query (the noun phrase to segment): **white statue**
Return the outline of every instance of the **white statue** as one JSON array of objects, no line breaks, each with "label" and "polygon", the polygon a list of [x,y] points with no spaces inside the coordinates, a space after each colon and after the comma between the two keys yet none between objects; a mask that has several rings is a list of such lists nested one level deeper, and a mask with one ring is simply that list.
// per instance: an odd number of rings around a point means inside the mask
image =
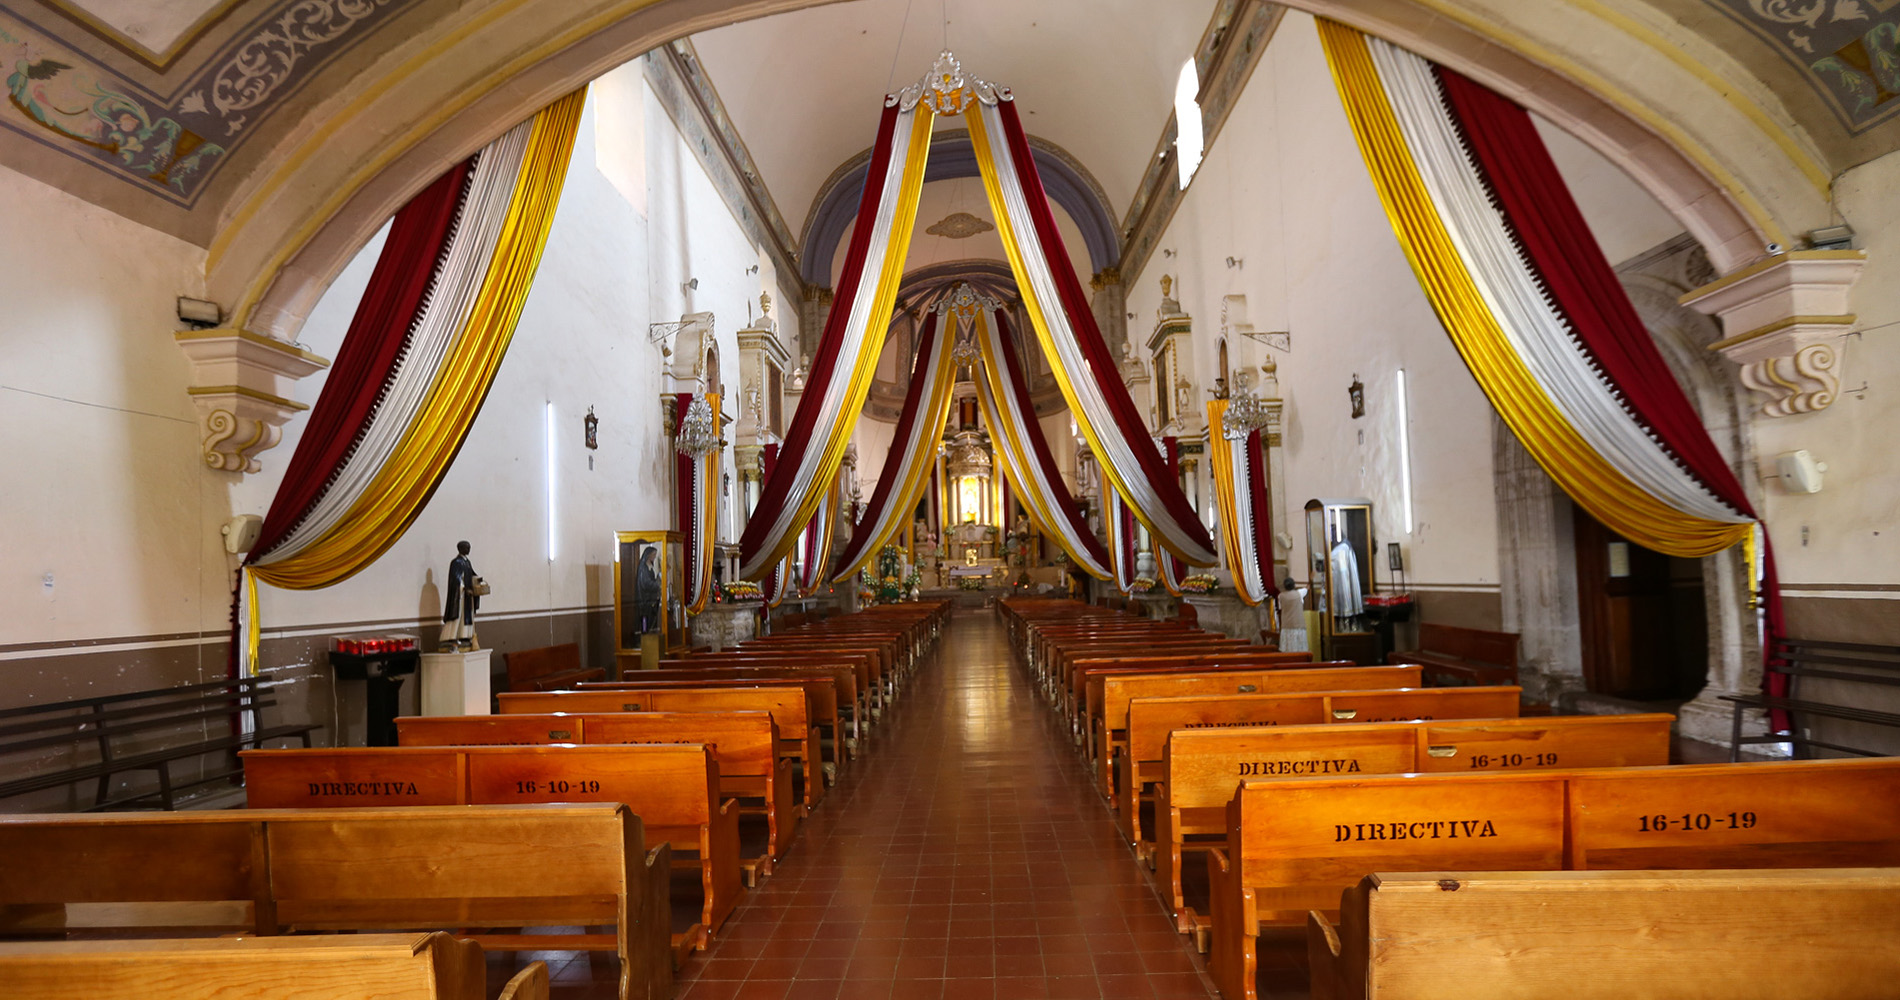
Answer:
[{"label": "white statue", "polygon": [[799,365],[791,373],[789,384],[789,391],[796,392],[802,392],[805,387],[810,361],[809,354],[801,354]]}]

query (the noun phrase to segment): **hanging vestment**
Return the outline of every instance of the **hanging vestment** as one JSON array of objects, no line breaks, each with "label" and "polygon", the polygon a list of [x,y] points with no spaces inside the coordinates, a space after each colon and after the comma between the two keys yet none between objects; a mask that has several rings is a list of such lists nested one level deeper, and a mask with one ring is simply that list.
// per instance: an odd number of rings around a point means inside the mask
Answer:
[{"label": "hanging vestment", "polygon": [[1365,607],[1357,556],[1349,542],[1342,540],[1331,549],[1330,556],[1333,589],[1329,595],[1330,609],[1335,618],[1349,618],[1364,615]]}]

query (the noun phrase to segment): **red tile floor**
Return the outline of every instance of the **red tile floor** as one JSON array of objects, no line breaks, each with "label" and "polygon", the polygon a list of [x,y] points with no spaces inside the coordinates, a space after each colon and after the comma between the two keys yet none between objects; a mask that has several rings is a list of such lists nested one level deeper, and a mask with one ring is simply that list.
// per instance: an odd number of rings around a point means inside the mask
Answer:
[{"label": "red tile floor", "polygon": [[[749,894],[713,945],[681,970],[676,995],[683,1000],[887,1000],[1061,998],[1208,998],[1218,996],[1185,938],[1174,933],[1145,871],[1113,831],[1105,803],[1089,786],[1083,766],[1017,667],[994,612],[965,611],[954,618],[934,653],[868,738],[866,750],[807,822],[777,872]],[[610,963],[556,953],[492,959],[496,987],[519,960],[550,958],[557,1000],[612,997]]]}]

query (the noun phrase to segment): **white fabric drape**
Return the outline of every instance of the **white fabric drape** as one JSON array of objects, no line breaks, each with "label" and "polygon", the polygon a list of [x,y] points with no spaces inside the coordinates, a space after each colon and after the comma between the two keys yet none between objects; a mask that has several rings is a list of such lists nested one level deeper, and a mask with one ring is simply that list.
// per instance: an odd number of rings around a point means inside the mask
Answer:
[{"label": "white fabric drape", "polygon": [[[814,440],[802,443],[796,454],[795,492],[754,524],[764,525],[757,537],[749,524],[740,576],[753,580],[767,572],[772,564],[791,551],[795,537],[816,513],[820,502],[814,493],[833,481],[868,391],[882,347],[913,227],[930,136],[931,110],[922,105],[896,111],[889,154],[882,164],[882,190],[870,223],[869,244],[855,289],[851,289],[850,308],[829,378],[825,379],[813,428]],[[800,410],[813,402],[809,391]]]},{"label": "white fabric drape", "polygon": [[532,117],[489,144],[477,155],[465,197],[439,275],[416,323],[409,347],[361,439],[308,515],[271,551],[255,561],[264,567],[292,557],[336,526],[350,510],[410,429],[436,380],[444,357],[462,329],[487,275],[515,191],[533,123]]},{"label": "white fabric drape", "polygon": [[1110,479],[1161,544],[1194,564],[1212,564],[1217,557],[1204,541],[1193,536],[1169,512],[1156,484],[1149,480],[1135,448],[1150,448],[1149,440],[1125,435],[1111,412],[1103,380],[1097,378],[1072,326],[1051,267],[1050,256],[1037,231],[1017,167],[1004,142],[1007,130],[996,106],[980,102],[966,112],[980,169],[1000,204],[998,227],[1040,340],[1072,412]]},{"label": "white fabric drape", "polygon": [[1271,565],[1271,559],[1261,560],[1255,546],[1256,515],[1252,485],[1253,464],[1261,459],[1251,441],[1251,435],[1230,438],[1220,431],[1219,418],[1210,409],[1210,426],[1214,431],[1209,447],[1223,449],[1228,457],[1226,463],[1215,464],[1216,478],[1215,488],[1224,494],[1220,497],[1223,513],[1232,510],[1232,529],[1224,533],[1227,549],[1225,561],[1239,596],[1249,605],[1257,605],[1269,598],[1269,582],[1261,572],[1262,562]]},{"label": "white fabric drape", "polygon": [[974,334],[983,362],[983,376],[978,382],[978,393],[987,422],[994,430],[991,441],[1007,476],[1040,531],[1055,541],[1078,567],[1098,579],[1111,579],[1111,568],[1091,552],[1094,547],[1083,539],[1067,510],[1074,500],[1047,479],[1040,457],[1032,453],[1027,425],[1037,419],[1033,411],[1025,413],[1020,399],[1013,390],[1007,354],[1000,329],[980,310],[973,322]]},{"label": "white fabric drape", "polygon": [[1136,565],[1136,540],[1132,514],[1118,493],[1111,489],[1104,491],[1104,514],[1108,537],[1108,547],[1113,564],[1113,581],[1123,595],[1133,595],[1134,583],[1139,574]]},{"label": "white fabric drape", "polygon": [[1617,392],[1592,362],[1567,320],[1548,300],[1465,149],[1429,61],[1382,40],[1368,37],[1367,46],[1421,179],[1486,304],[1516,354],[1568,423],[1600,456],[1641,489],[1686,514],[1717,522],[1748,523],[1754,519],[1729,507],[1694,478],[1631,416]]}]

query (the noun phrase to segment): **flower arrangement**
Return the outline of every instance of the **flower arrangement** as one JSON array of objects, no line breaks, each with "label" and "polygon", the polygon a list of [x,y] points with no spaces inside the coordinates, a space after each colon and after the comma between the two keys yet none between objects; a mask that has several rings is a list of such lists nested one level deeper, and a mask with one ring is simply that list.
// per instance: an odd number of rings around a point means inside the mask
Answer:
[{"label": "flower arrangement", "polygon": [[1148,577],[1137,577],[1132,583],[1131,588],[1131,592],[1137,594],[1143,594],[1151,592],[1156,584],[1155,579]]},{"label": "flower arrangement", "polygon": [[958,586],[960,590],[973,591],[980,591],[985,589],[984,577],[970,576],[963,576],[958,578]]},{"label": "flower arrangement", "polygon": [[762,598],[762,590],[757,583],[750,581],[737,581],[730,583],[724,584],[722,588],[726,602],[748,600],[757,600]]},{"label": "flower arrangement", "polygon": [[1180,582],[1179,588],[1183,593],[1201,595],[1210,594],[1216,591],[1219,586],[1218,580],[1210,574],[1196,574],[1187,577]]}]

